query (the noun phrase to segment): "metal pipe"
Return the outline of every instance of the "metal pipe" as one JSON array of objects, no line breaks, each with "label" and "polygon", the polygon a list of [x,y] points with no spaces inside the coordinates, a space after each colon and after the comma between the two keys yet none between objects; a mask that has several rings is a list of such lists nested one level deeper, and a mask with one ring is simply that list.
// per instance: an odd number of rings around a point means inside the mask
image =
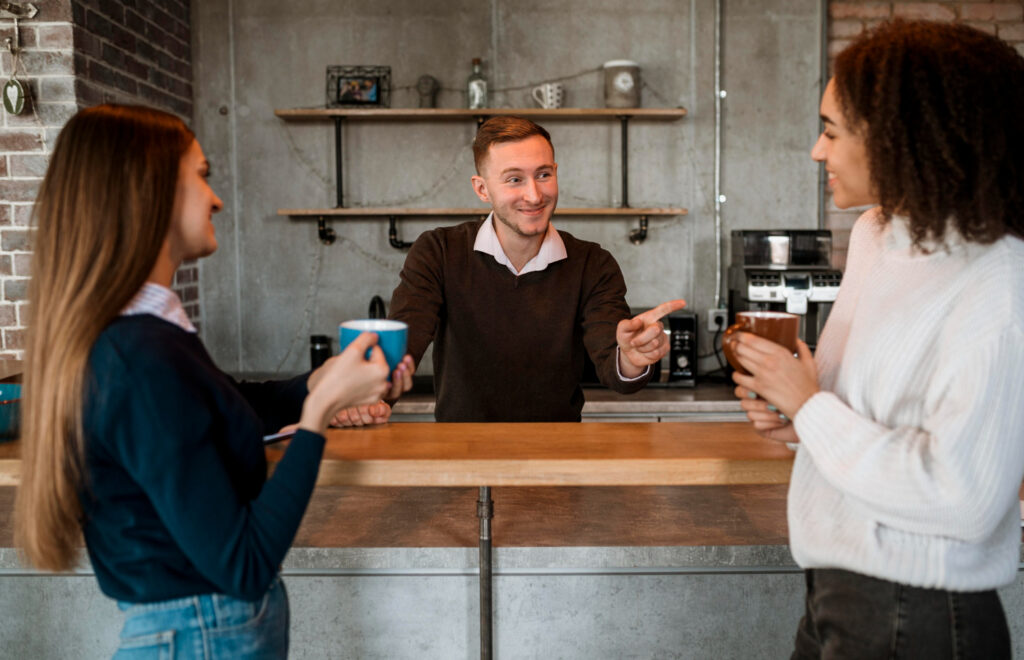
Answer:
[{"label": "metal pipe", "polygon": [[412,243],[401,240],[398,238],[397,225],[397,220],[396,216],[389,216],[389,224],[388,237],[390,246],[396,249],[407,249],[411,247]]},{"label": "metal pipe", "polygon": [[724,199],[721,193],[721,143],[722,121],[722,101],[725,96],[725,91],[721,89],[721,63],[722,58],[721,45],[722,0],[716,0],[715,5],[714,30],[714,85],[715,89],[714,170],[714,217],[716,278],[714,300],[714,307],[719,308],[721,304],[723,272],[722,253],[723,247],[721,205]]},{"label": "metal pipe", "polygon": [[629,205],[628,174],[628,115],[619,117],[621,124],[621,178],[622,196],[621,207],[626,209]]},{"label": "metal pipe", "polygon": [[493,503],[490,497],[490,487],[482,486],[479,490],[479,498],[477,502],[477,513],[479,520],[479,572],[480,608],[480,654],[481,660],[490,660],[492,656],[492,575],[491,552],[491,520],[493,516]]},{"label": "metal pipe", "polygon": [[343,117],[338,116],[334,118],[335,128],[335,149],[336,171],[336,208],[344,208],[343,179],[342,127],[343,123]]},{"label": "metal pipe", "polygon": [[[829,0],[820,0],[820,65],[819,98],[821,97],[828,82],[829,75],[828,70],[828,8]],[[826,226],[827,174],[823,163],[818,163],[818,228],[823,230]],[[819,134],[825,129],[819,116],[818,130]]]}]

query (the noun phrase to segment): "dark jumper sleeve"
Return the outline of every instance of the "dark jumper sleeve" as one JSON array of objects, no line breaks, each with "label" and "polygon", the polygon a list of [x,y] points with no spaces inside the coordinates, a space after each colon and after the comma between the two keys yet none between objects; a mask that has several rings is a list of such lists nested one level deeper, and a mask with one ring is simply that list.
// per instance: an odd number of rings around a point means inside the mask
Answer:
[{"label": "dark jumper sleeve", "polygon": [[620,268],[610,253],[599,247],[591,256],[593,262],[588,270],[596,275],[583,295],[581,312],[584,344],[602,384],[619,393],[628,394],[636,392],[643,388],[650,379],[651,369],[647,370],[646,375],[634,381],[623,381],[618,377],[616,328],[619,321],[630,318],[630,310],[625,300],[626,286]]},{"label": "dark jumper sleeve", "polygon": [[276,433],[281,427],[298,422],[301,416],[302,407],[308,392],[307,383],[310,371],[290,379],[260,382],[240,381],[233,381],[237,389],[260,417],[264,426],[264,434]]},{"label": "dark jumper sleeve", "polygon": [[424,353],[438,332],[440,320],[444,315],[444,248],[440,242],[438,232],[425,232],[413,243],[400,274],[400,282],[392,294],[389,318],[408,323],[408,352],[418,367]]},{"label": "dark jumper sleeve", "polygon": [[111,345],[106,352],[110,357],[105,367],[116,371],[104,380],[119,384],[114,391],[104,391],[98,416],[106,420],[102,427],[104,443],[143,491],[174,541],[202,575],[224,593],[248,600],[259,598],[268,588],[293,540],[314,487],[325,439],[319,434],[299,430],[273,474],[253,500],[243,501],[226,463],[225,444],[263,453],[252,415],[224,419],[207,399],[209,371],[190,355],[183,355],[181,360],[147,361],[144,369],[120,356],[116,346]]}]

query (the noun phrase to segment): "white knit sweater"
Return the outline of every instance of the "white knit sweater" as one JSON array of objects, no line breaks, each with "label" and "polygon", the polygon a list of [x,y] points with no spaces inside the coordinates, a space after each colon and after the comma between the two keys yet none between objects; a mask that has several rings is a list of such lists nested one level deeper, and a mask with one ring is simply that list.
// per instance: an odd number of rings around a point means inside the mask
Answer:
[{"label": "white knit sweater", "polygon": [[840,568],[913,586],[963,591],[985,590],[1012,582],[1018,565],[1021,530],[1017,492],[1024,474],[1024,241],[1009,237],[987,246],[952,239],[928,256],[912,248],[904,219],[883,224],[874,210],[860,217],[851,237],[847,271],[816,353],[821,391],[806,402],[793,420],[800,440],[789,492],[788,516],[792,553],[804,568]]}]

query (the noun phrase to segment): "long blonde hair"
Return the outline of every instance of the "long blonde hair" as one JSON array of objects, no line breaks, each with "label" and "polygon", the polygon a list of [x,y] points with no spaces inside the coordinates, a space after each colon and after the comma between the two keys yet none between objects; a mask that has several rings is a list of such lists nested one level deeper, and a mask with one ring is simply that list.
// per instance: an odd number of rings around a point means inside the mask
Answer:
[{"label": "long blonde hair", "polygon": [[15,539],[28,561],[40,569],[56,571],[69,569],[77,558],[82,512],[81,498],[87,486],[84,470],[83,409],[89,352],[103,329],[114,319],[143,285],[155,264],[170,225],[181,158],[195,137],[178,117],[146,107],[103,105],[79,111],[64,127],[58,138],[34,208],[36,228],[29,295],[30,324],[27,335],[21,440],[22,474],[16,500]]}]

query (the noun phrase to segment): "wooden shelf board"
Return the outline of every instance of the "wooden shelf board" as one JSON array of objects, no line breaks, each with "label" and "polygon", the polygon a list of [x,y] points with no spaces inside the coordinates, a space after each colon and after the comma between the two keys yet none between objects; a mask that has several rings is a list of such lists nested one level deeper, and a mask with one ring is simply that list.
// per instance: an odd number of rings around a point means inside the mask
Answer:
[{"label": "wooden shelf board", "polygon": [[563,108],[557,109],[523,108],[455,109],[385,108],[372,109],[334,108],[300,108],[275,110],[275,115],[286,121],[311,121],[342,117],[347,119],[389,121],[422,120],[462,120],[499,115],[512,115],[537,118],[578,120],[615,118],[625,116],[637,119],[674,121],[686,117],[687,109],[681,108]]},{"label": "wooden shelf board", "polygon": [[[393,216],[410,217],[455,216],[487,216],[491,210],[485,207],[477,208],[412,208],[390,207],[357,207],[355,208],[291,209],[278,209],[277,215],[301,218],[309,218],[321,216],[336,218],[360,218]],[[616,216],[627,217],[648,216],[675,216],[689,214],[686,208],[663,208],[659,207],[637,208],[599,207],[597,208],[558,208],[555,212],[555,216]]]}]

